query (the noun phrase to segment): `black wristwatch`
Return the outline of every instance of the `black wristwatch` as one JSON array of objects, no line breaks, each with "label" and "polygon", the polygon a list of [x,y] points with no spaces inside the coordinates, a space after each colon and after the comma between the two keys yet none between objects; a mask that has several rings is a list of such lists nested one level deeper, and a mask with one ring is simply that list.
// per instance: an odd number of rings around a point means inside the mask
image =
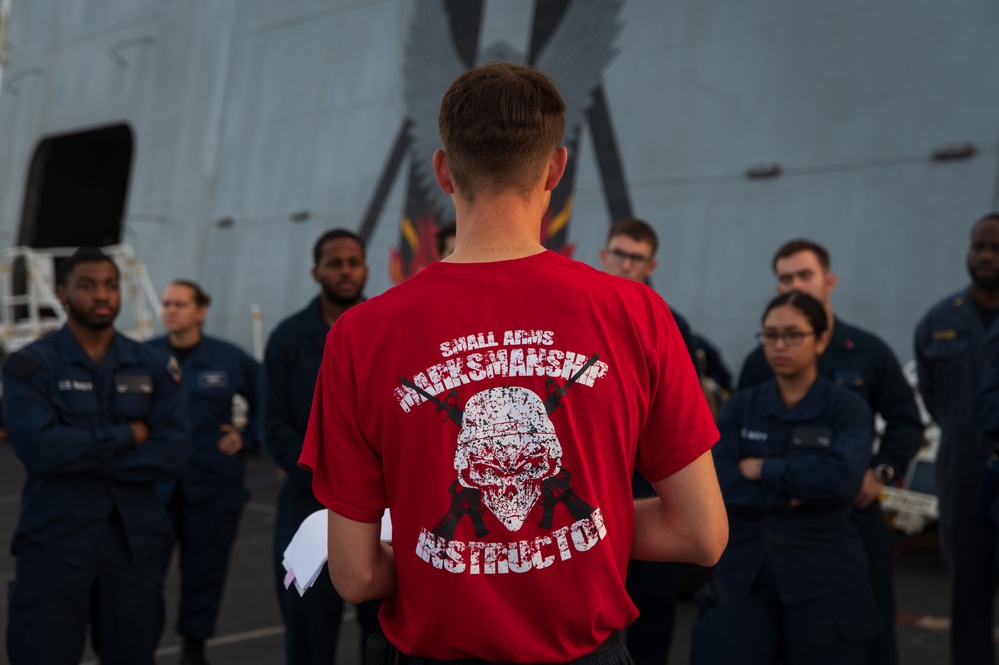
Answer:
[{"label": "black wristwatch", "polygon": [[887,464],[878,464],[874,469],[875,476],[883,483],[887,484],[892,482],[896,476],[895,468]]}]

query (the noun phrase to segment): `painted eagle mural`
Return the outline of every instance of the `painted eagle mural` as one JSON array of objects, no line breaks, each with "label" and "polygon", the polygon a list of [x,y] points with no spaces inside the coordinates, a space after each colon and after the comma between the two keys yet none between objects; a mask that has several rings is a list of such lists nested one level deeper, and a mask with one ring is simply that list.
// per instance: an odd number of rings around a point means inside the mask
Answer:
[{"label": "painted eagle mural", "polygon": [[406,171],[406,188],[398,245],[391,250],[390,271],[393,282],[400,283],[439,258],[434,237],[441,226],[455,220],[449,197],[438,188],[432,168],[432,154],[440,145],[436,124],[441,100],[449,84],[464,71],[480,63],[503,60],[532,65],[546,72],[555,82],[567,105],[565,144],[570,153],[565,176],[552,194],[549,208],[543,219],[541,243],[571,257],[574,247],[567,239],[572,210],[578,143],[585,126],[589,128],[597,158],[611,222],[631,215],[631,207],[602,84],[602,73],[615,54],[613,43],[620,30],[619,15],[623,0],[535,0],[528,54],[501,42],[479,47],[484,0],[417,0],[411,18],[403,72],[406,113],[361,224],[360,236],[368,242],[379,220],[384,203],[401,169]]}]

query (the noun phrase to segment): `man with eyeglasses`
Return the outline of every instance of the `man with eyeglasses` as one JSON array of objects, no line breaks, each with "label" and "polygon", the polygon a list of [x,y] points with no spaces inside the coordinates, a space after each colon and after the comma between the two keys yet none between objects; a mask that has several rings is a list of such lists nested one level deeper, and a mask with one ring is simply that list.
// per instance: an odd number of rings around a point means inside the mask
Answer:
[{"label": "man with eyeglasses", "polygon": [[[626,218],[613,224],[609,232],[606,247],[600,250],[600,260],[605,271],[610,274],[649,284],[658,264],[655,256],[658,246],[658,239],[654,229],[645,221],[635,218]],[[671,307],[671,311],[685,344],[693,359],[695,359],[695,350],[691,328],[685,317]]]},{"label": "man with eyeglasses", "polygon": [[[675,603],[677,592],[677,564],[670,562],[644,561],[633,559],[629,561],[626,589],[641,615],[629,626],[626,642],[628,649],[637,665],[660,665],[665,662],[671,645],[675,616]],[[628,218],[614,223],[610,230],[606,247],[600,250],[600,260],[607,273],[648,284],[658,264],[655,255],[658,245],[657,234],[649,224],[640,219]],[[671,307],[671,311],[692,359],[697,364],[690,326],[684,317]],[[650,483],[636,470],[631,480],[634,498],[654,496],[654,491]]]},{"label": "man with eyeglasses", "polygon": [[[829,298],[837,285],[837,277],[830,269],[829,254],[823,246],[809,240],[797,239],[784,244],[773,257],[772,268],[777,277],[777,293],[796,291],[808,293],[824,305],[832,332],[831,342],[819,361],[819,374],[839,385],[852,389],[867,401],[872,410],[885,420],[885,428],[877,453],[873,454],[859,494],[854,503],[853,522],[861,534],[868,559],[871,584],[885,627],[884,632],[869,644],[868,663],[898,663],[894,628],[895,606],[892,572],[892,542],[877,499],[884,485],[896,481],[903,473],[922,443],[922,426],[912,390],[906,382],[894,353],[878,336],[835,318]],[[738,382],[739,391],[771,379],[773,374],[765,360],[762,347],[758,347],[746,358]],[[788,344],[802,341],[785,338]]]}]

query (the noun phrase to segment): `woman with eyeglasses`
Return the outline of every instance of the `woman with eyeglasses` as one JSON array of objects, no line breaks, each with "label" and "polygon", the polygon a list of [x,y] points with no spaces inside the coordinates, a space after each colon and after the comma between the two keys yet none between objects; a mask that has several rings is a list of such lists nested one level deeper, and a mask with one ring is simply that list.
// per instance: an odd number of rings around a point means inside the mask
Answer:
[{"label": "woman with eyeglasses", "polygon": [[708,585],[697,594],[700,613],[693,632],[691,663],[695,665],[721,663],[808,665],[864,664],[866,642],[878,634],[882,625],[868,583],[867,564],[860,537],[849,514],[872,452],[872,414],[862,398],[819,377],[817,363],[831,339],[824,308],[814,297],[798,292],[779,295],[767,305],[758,335],[776,379],[733,395],[724,406],[717,423],[722,437],[712,452],[731,525],[729,543]]}]

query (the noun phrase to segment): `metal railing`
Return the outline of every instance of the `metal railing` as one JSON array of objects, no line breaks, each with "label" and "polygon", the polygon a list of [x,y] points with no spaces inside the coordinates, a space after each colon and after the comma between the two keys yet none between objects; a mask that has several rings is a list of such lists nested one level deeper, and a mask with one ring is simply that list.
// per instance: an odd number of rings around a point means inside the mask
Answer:
[{"label": "metal railing", "polygon": [[[57,296],[56,281],[56,262],[73,254],[77,248],[44,248],[12,247],[0,253],[0,339],[7,354],[64,325],[67,316]],[[121,306],[116,326],[123,333],[138,340],[149,339],[153,333],[153,313],[159,309],[159,298],[142,263],[138,261],[130,246],[123,244],[101,248],[103,252],[114,260],[120,271]]]}]

